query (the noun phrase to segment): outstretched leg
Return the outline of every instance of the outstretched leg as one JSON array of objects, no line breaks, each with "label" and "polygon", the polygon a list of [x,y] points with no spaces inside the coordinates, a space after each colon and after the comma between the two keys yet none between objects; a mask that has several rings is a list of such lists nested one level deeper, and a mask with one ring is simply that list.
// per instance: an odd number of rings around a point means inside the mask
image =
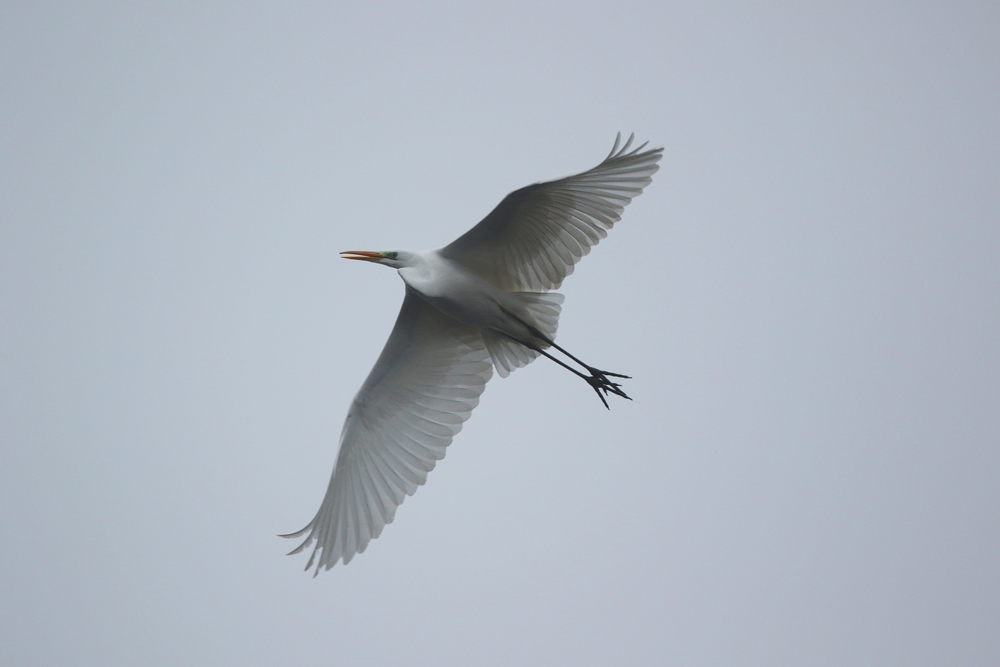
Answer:
[{"label": "outstretched leg", "polygon": [[[608,380],[609,376],[618,378],[631,379],[629,376],[602,370],[591,366],[576,357],[547,337],[535,327],[523,320],[511,311],[504,309],[505,313],[527,328],[534,336],[548,345],[556,349],[586,369],[590,374],[589,378],[577,372],[588,381],[602,399],[607,408],[607,403],[596,388],[598,384],[606,394],[610,392],[632,401],[620,388],[620,384]],[[551,359],[555,360],[552,356],[533,346],[517,340],[523,345],[540,352]],[[565,364],[560,364],[568,368]]]},{"label": "outstretched leg", "polygon": [[621,385],[608,380],[609,376],[629,379],[629,376],[622,375],[599,370],[584,363],[540,334],[535,328],[525,325],[541,340],[554,347],[586,369],[591,375],[585,375],[549,353],[537,345],[523,341],[507,333],[497,330],[502,335],[546,357],[585,380],[594,390],[606,408],[610,409],[605,397],[609,392],[629,400],[633,400],[620,389]]},{"label": "outstretched leg", "polygon": [[[593,376],[601,378],[607,382],[608,386],[615,387],[621,386],[606,380],[608,376],[618,378],[631,379],[631,376],[601,370],[584,363],[566,350],[547,338],[539,332],[533,331],[536,336],[552,347],[558,350],[574,361],[581,365]],[[613,393],[629,399],[622,391],[612,389]]]}]

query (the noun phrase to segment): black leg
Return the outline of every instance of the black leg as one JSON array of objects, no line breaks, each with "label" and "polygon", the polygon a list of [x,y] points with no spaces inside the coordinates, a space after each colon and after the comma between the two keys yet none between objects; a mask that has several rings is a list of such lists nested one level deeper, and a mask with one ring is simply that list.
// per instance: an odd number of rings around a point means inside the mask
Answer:
[{"label": "black leg", "polygon": [[[596,385],[589,380],[592,378],[596,380],[606,394],[610,392],[627,399],[633,400],[620,389],[621,385],[610,381],[608,377],[631,379],[631,376],[600,370],[585,363],[549,339],[536,328],[520,319],[516,314],[504,309],[504,312],[524,326],[537,338],[561,352],[584,368],[591,374],[591,378],[585,376],[559,361],[536,346],[529,345],[507,334],[502,334],[519,343],[539,352],[588,380],[592,386]],[[608,406],[602,395],[602,401]]]},{"label": "black leg", "polygon": [[553,342],[543,336],[539,336],[542,340],[585,368],[591,375],[602,379],[611,392],[624,398],[631,400],[620,388],[620,384],[614,383],[607,379],[608,376],[618,378],[631,379],[631,376],[624,375],[598,369],[583,362],[567,351]]},{"label": "black leg", "polygon": [[[610,409],[605,397],[609,392],[629,400],[633,400],[620,389],[620,385],[609,380],[606,375],[627,378],[627,376],[604,372],[584,364],[561,348],[557,348],[572,359],[588,370],[592,374],[589,376],[585,375],[539,347],[521,340],[507,333],[496,330],[497,332],[515,342],[535,351],[544,356],[583,379],[594,389],[606,409]],[[544,337],[538,336],[543,340],[548,341]]]}]

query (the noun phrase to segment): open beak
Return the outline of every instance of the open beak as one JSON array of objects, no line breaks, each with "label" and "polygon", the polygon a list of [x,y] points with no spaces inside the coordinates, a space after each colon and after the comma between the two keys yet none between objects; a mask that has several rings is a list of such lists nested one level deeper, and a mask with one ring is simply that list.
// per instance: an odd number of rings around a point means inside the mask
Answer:
[{"label": "open beak", "polygon": [[374,262],[378,262],[383,258],[383,254],[380,252],[366,251],[345,251],[340,253],[343,259],[347,259],[360,260]]}]

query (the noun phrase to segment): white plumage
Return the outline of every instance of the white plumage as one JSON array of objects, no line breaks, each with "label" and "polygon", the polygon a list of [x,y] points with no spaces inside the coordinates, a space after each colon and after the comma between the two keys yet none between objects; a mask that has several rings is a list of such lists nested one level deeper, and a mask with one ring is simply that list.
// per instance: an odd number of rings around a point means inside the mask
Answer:
[{"label": "white plumage", "polygon": [[[304,529],[284,537],[306,537],[292,553],[298,553],[316,542],[306,568],[328,569],[342,559],[345,564],[377,537],[405,498],[421,486],[477,404],[494,369],[503,377],[543,354],[586,380],[606,405],[605,395],[628,396],[609,377],[625,377],[586,365],[554,343],[563,296],[546,291],[558,288],[577,263],[620,218],[624,207],[650,183],[663,149],[631,149],[633,136],[620,148],[620,134],[609,156],[595,168],[576,175],[531,185],[509,194],[485,219],[444,249],[424,251],[348,251],[344,256],[397,268],[407,290],[396,324],[377,362],[351,404],[340,438],[340,449],[327,492],[317,514]],[[589,376],[550,355],[550,347],[558,350],[589,372]]]}]

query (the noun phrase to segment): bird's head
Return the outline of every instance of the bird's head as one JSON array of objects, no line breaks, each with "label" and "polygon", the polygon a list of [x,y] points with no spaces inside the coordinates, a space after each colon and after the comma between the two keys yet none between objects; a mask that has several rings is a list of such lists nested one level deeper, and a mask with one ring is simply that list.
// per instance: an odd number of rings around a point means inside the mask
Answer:
[{"label": "bird's head", "polygon": [[340,253],[343,258],[348,259],[367,261],[384,265],[398,269],[409,265],[414,257],[415,253],[403,250],[392,250],[379,252],[369,251],[345,251]]}]

